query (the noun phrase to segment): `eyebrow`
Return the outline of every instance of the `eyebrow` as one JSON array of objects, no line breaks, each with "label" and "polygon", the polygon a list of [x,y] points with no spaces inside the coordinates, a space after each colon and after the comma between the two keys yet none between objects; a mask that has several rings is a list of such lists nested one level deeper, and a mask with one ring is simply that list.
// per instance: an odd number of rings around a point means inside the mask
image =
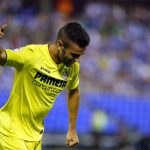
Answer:
[{"label": "eyebrow", "polygon": [[78,51],[74,52],[76,51],[71,51],[70,49],[70,53],[82,55],[83,53],[84,55],[85,49],[84,49],[81,51],[76,52]]},{"label": "eyebrow", "polygon": [[85,53],[83,52],[70,52],[71,54],[76,55],[81,55]]}]

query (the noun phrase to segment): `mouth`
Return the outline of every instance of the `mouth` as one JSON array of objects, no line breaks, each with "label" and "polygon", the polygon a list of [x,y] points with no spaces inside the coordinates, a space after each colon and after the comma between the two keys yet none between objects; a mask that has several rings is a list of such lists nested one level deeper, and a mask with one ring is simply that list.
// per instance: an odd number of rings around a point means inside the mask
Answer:
[{"label": "mouth", "polygon": [[64,64],[68,67],[71,67],[73,63],[74,62],[70,63],[66,63]]},{"label": "mouth", "polygon": [[72,66],[72,64],[76,61],[72,60],[69,60],[63,63],[68,67]]}]

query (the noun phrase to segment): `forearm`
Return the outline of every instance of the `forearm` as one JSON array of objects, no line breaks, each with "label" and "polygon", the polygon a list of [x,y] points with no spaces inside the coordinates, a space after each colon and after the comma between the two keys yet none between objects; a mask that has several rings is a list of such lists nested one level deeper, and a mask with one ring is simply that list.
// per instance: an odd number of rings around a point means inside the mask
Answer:
[{"label": "forearm", "polygon": [[79,88],[77,88],[68,92],[67,104],[68,108],[69,120],[69,128],[71,129],[75,129],[76,127],[76,122],[78,114],[78,111],[80,103],[80,97]]},{"label": "forearm", "polygon": [[5,64],[6,58],[6,53],[4,49],[0,47],[0,65],[4,66],[3,65]]},{"label": "forearm", "polygon": [[0,55],[4,49],[1,47],[0,48]]},{"label": "forearm", "polygon": [[[2,48],[0,46],[0,65],[4,65],[6,60],[7,55],[6,57],[6,51]],[[5,25],[0,26],[0,39],[6,34],[4,33],[6,28],[7,28],[7,24],[3,24]]]}]

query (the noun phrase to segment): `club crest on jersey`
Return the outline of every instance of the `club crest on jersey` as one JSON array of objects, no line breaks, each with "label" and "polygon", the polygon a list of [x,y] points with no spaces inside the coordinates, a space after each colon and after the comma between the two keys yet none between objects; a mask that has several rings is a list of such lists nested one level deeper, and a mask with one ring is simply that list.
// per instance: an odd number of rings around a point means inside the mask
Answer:
[{"label": "club crest on jersey", "polygon": [[64,68],[62,72],[61,71],[62,77],[64,80],[67,80],[68,76],[69,72],[68,74],[68,69],[66,68]]}]

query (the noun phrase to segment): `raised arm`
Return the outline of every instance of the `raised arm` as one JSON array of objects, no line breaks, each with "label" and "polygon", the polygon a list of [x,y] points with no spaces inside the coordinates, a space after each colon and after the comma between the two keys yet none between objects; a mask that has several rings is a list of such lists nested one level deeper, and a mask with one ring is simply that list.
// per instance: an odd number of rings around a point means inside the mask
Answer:
[{"label": "raised arm", "polygon": [[[2,65],[2,67],[5,63],[7,57],[6,53],[4,49],[0,47],[0,65]],[[0,26],[0,38],[2,38],[3,37],[5,33],[5,28],[6,30],[7,26],[5,23],[4,25]]]},{"label": "raised arm", "polygon": [[69,120],[69,127],[67,135],[67,139],[66,144],[69,146],[73,146],[79,143],[79,141],[78,137],[76,133],[76,123],[78,112],[80,101],[80,97],[79,88],[77,87],[76,89],[70,90],[69,89],[67,103],[68,108]]}]

